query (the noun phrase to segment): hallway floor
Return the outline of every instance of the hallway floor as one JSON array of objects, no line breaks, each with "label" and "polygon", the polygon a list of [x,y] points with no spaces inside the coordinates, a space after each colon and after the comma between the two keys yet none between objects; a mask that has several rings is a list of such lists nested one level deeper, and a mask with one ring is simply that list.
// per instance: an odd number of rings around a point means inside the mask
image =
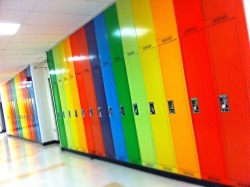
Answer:
[{"label": "hallway floor", "polygon": [[50,145],[45,147],[37,144],[11,137],[7,137],[6,134],[0,134],[0,186],[3,187],[56,187],[133,187],[193,187],[198,186],[165,178],[155,175],[139,171],[113,164],[97,160],[90,160],[89,158],[60,150],[60,147],[56,144]]}]

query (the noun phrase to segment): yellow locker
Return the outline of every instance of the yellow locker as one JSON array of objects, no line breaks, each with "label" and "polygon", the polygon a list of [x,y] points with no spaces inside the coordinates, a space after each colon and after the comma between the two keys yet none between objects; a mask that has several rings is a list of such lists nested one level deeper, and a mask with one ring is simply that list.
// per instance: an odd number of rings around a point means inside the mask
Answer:
[{"label": "yellow locker", "polygon": [[76,118],[75,119],[77,126],[77,132],[79,139],[80,147],[80,151],[87,153],[88,151],[85,132],[84,123],[82,119],[80,102],[75,75],[74,65],[72,60],[72,56],[70,43],[69,38],[68,38],[63,41],[64,47],[65,55],[67,70],[68,75],[69,79],[68,81],[71,93],[72,103],[73,103],[72,118]]},{"label": "yellow locker", "polygon": [[149,107],[150,114],[150,119],[152,123],[152,128],[154,137],[156,152],[158,163],[159,169],[167,171],[176,173],[177,171],[175,158],[168,116],[167,117],[166,105],[163,88],[161,75],[160,68],[157,51],[155,47],[156,45],[153,24],[151,15],[150,4],[148,0],[143,1],[139,0],[131,0],[132,7],[135,24],[136,32],[139,48],[144,80],[145,82],[146,93]]},{"label": "yellow locker", "polygon": [[73,110],[74,112],[74,107],[72,97],[70,85],[69,86],[68,69],[66,63],[66,59],[65,55],[63,42],[61,42],[58,46],[58,50],[60,65],[62,74],[62,78],[65,94],[66,103],[67,107],[68,110],[63,112],[65,112],[65,117],[69,119],[70,124],[71,128],[73,143],[75,151],[76,150],[80,150],[80,142],[78,134],[78,129],[76,121],[77,120],[73,117],[72,116],[74,115]]},{"label": "yellow locker", "polygon": [[[172,0],[151,0],[151,4],[152,12],[156,33],[161,70],[164,85],[165,95],[167,103],[170,123],[172,134],[176,160],[179,173],[187,176],[200,178],[200,175],[198,159],[195,141],[189,104],[182,60],[179,41],[175,17],[173,4]],[[159,19],[160,17],[164,17],[164,19]]]}]

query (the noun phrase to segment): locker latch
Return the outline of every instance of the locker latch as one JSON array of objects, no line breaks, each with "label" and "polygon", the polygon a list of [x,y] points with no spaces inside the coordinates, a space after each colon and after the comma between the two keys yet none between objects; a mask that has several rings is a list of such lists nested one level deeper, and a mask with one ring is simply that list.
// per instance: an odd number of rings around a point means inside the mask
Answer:
[{"label": "locker latch", "polygon": [[109,105],[108,110],[109,116],[112,116],[112,107],[110,106]]},{"label": "locker latch", "polygon": [[122,105],[120,105],[120,112],[121,116],[124,116],[125,114],[124,106]]},{"label": "locker latch", "polygon": [[85,114],[84,109],[81,109],[82,117],[85,117]]},{"label": "locker latch", "polygon": [[77,110],[75,110],[75,116],[77,119],[78,115]]},{"label": "locker latch", "polygon": [[221,108],[221,112],[229,112],[229,111],[228,96],[226,95],[219,95],[220,104]]},{"label": "locker latch", "polygon": [[134,105],[133,103],[134,115],[139,115],[138,105],[135,103]]},{"label": "locker latch", "polygon": [[198,98],[191,98],[192,109],[193,113],[199,113],[199,107],[198,102]]},{"label": "locker latch", "polygon": [[171,114],[175,114],[175,112],[174,101],[172,100],[168,100],[168,106],[170,115]]},{"label": "locker latch", "polygon": [[72,112],[68,111],[69,118],[71,118],[71,113]]},{"label": "locker latch", "polygon": [[98,107],[99,118],[100,117],[102,117],[102,112],[101,107]]},{"label": "locker latch", "polygon": [[[63,110],[62,114],[63,118],[65,118],[65,114]],[[32,117],[33,119],[33,116]]]},{"label": "locker latch", "polygon": [[149,102],[150,115],[151,114],[155,114],[155,111],[154,102]]},{"label": "locker latch", "polygon": [[58,119],[60,119],[60,112],[57,113]]},{"label": "locker latch", "polygon": [[92,108],[89,108],[90,117],[93,117],[93,112]]}]

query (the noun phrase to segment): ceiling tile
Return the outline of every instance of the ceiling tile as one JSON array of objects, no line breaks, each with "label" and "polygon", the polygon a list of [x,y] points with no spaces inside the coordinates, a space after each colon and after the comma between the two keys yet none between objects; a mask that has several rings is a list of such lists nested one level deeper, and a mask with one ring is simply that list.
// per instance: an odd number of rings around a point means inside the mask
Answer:
[{"label": "ceiling tile", "polygon": [[30,11],[34,8],[38,1],[39,0],[0,0],[0,11],[7,10],[11,10],[26,11]]},{"label": "ceiling tile", "polygon": [[14,23],[18,23],[22,24],[26,18],[29,14],[29,12],[12,11],[5,11],[7,10],[1,11],[0,9],[0,22]]},{"label": "ceiling tile", "polygon": [[27,42],[34,43],[41,42],[45,42],[45,41],[49,43],[54,42],[56,42],[60,40],[65,36],[63,35],[16,35],[12,38],[12,42]]}]

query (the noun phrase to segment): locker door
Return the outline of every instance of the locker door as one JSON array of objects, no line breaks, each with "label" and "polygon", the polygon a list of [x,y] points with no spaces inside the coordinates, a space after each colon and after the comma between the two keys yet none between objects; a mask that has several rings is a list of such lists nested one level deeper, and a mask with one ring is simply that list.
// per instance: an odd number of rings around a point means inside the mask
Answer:
[{"label": "locker door", "polygon": [[51,85],[52,93],[53,95],[54,107],[56,115],[57,124],[59,131],[61,147],[66,148],[68,147],[66,132],[62,114],[62,109],[59,92],[56,76],[56,71],[53,56],[52,50],[51,50],[47,52],[48,68],[49,66]]},{"label": "locker door", "polygon": [[69,119],[67,118],[65,113],[67,112],[66,98],[65,96],[64,87],[62,82],[62,78],[60,68],[60,63],[58,55],[58,48],[57,46],[52,49],[52,50],[55,67],[55,72],[58,74],[56,74],[58,86],[60,99],[61,104],[62,108],[62,116],[64,121],[67,138],[68,143],[68,147],[69,149],[73,149],[73,145],[72,132],[71,127],[69,121]]},{"label": "locker door", "polygon": [[150,118],[151,120],[154,138],[157,158],[159,167],[159,169],[167,171],[176,173],[177,171],[171,134],[168,117],[166,110],[166,105],[164,95],[161,75],[158,57],[157,51],[154,47],[156,46],[156,40],[155,40],[153,24],[151,15],[150,4],[148,0],[144,1],[132,0],[131,2],[135,24],[136,31],[138,44],[140,51],[140,57],[142,66],[144,82],[145,82],[146,92],[149,110],[151,114]]},{"label": "locker door", "polygon": [[[174,0],[178,28],[179,32],[182,36],[180,39],[182,50],[182,54],[189,96],[190,108],[192,114],[194,130],[195,130],[196,141],[200,164],[201,174],[203,179],[221,183],[227,184],[226,158],[224,149],[224,145],[221,128],[221,121],[219,117],[219,107],[217,103],[217,98],[211,65],[211,59],[209,54],[208,43],[204,31],[204,26],[201,4],[200,0],[190,0],[188,1]],[[185,30],[190,30],[190,32],[185,32]],[[186,6],[192,3],[192,6]],[[194,19],[195,16],[198,19]],[[194,28],[193,30],[188,28]]]},{"label": "locker door", "polygon": [[106,32],[104,18],[103,14],[101,14],[95,18],[94,21],[97,45],[99,51],[99,55],[104,85],[108,107],[109,116],[111,124],[114,143],[117,159],[124,161],[127,161],[128,157],[127,156],[126,144],[125,143],[124,134],[122,126],[122,122],[121,118],[119,105],[114,76],[111,62],[110,57],[110,53],[109,48],[107,44],[106,37]]},{"label": "locker door", "polygon": [[235,182],[234,185],[242,186],[243,185],[250,185],[250,178],[248,170],[250,167],[249,156],[250,158],[250,148],[249,138],[250,130],[249,125],[250,123],[248,94],[246,88],[246,83],[244,73],[244,63],[239,41],[239,37],[237,29],[237,24],[235,19],[232,19],[215,25],[208,28],[208,34],[212,58],[215,77],[218,93],[218,103],[221,108],[221,114],[223,125],[224,137],[225,141],[229,173],[230,178]]},{"label": "locker door", "polygon": [[[137,133],[139,144],[142,162],[143,166],[150,166],[157,169],[157,163],[156,159],[154,142],[152,133],[152,129],[148,110],[148,106],[145,92],[146,92],[145,88],[140,60],[138,53],[138,48],[132,12],[130,0],[120,0],[116,3],[121,35],[122,43],[125,56],[125,62],[128,80],[133,107]],[[129,37],[128,34],[128,29],[129,31]]]},{"label": "locker door", "polygon": [[81,74],[77,74],[76,77],[76,79],[78,87],[79,95],[81,106],[81,116],[84,121],[85,130],[88,147],[89,153],[93,154],[97,154],[95,152],[95,144],[94,139],[92,126],[90,117],[89,108],[87,100],[86,89],[83,78],[83,75]]},{"label": "locker door", "polygon": [[84,82],[86,86],[86,93],[88,100],[89,106],[88,106],[89,108],[91,123],[93,131],[94,140],[96,153],[97,154],[101,156],[105,156],[105,151],[104,147],[103,140],[102,132],[100,124],[98,109],[95,97],[95,94],[93,86],[92,78],[92,74],[91,70],[87,69],[83,72]]},{"label": "locker door", "polygon": [[[115,153],[113,140],[110,123],[108,113],[107,106],[107,102],[105,96],[104,86],[103,81],[98,54],[98,51],[95,36],[94,26],[93,21],[92,21],[85,25],[85,27],[79,30],[78,35],[79,44],[83,45],[79,45],[80,49],[80,53],[84,56],[85,53],[89,58],[89,63],[93,75],[93,82],[97,101],[98,107],[98,111],[101,124],[102,128],[103,137],[106,154],[107,157],[115,159]],[[84,46],[85,44],[86,50],[84,50]],[[85,38],[86,33],[86,40],[82,39]]]},{"label": "locker door", "polygon": [[[177,32],[177,28],[172,0],[151,0],[151,6],[153,19],[156,32],[156,38],[158,46],[159,56],[161,68],[161,72],[163,80],[166,99],[168,106],[168,110],[171,129],[176,160],[179,173],[185,175],[193,177],[200,178],[198,159],[192,124],[191,114],[189,108],[189,103],[187,95],[186,85],[183,68],[179,43]],[[165,19],[159,19],[159,17],[165,17]]]},{"label": "locker door", "polygon": [[82,75],[82,79],[84,86],[85,91],[87,106],[87,111],[89,114],[89,121],[92,132],[93,139],[92,143],[93,142],[95,154],[102,156],[104,156],[105,152],[103,142],[102,133],[100,125],[99,117],[98,115],[94,89],[93,87],[92,76],[91,71],[89,75],[89,73],[85,73],[85,72],[90,70],[86,69],[85,70],[86,63],[85,62],[89,60],[86,56],[89,54],[81,54],[80,52],[79,45],[80,41],[78,42],[77,32],[76,32],[71,36],[71,41],[72,53],[74,57],[80,57],[77,63],[74,63],[74,65],[79,64],[75,67],[82,70],[78,70],[78,72],[82,72],[81,77]]},{"label": "locker door", "polygon": [[66,65],[67,73],[69,79],[68,80],[70,91],[70,95],[72,103],[71,113],[71,117],[74,121],[76,125],[76,130],[78,138],[79,143],[79,147],[80,151],[85,152],[87,151],[87,145],[84,126],[83,121],[80,114],[81,114],[81,109],[78,90],[76,79],[75,76],[74,64],[73,66],[74,60],[69,58],[73,58],[72,55],[69,37],[63,41],[64,51],[66,61]]},{"label": "locker door", "polygon": [[155,48],[153,48],[140,54],[141,61],[146,90],[149,110],[151,114],[150,118],[151,118],[153,132],[159,168],[160,169],[170,172],[177,172],[171,135],[171,133],[167,116],[167,112],[165,106],[164,96],[160,74],[160,69],[158,59],[157,52]]},{"label": "locker door", "polygon": [[[116,4],[115,3],[104,12],[105,23],[108,37],[108,45],[110,49],[110,52],[112,60],[112,65],[116,86],[118,96],[118,100],[120,107],[120,112],[122,117],[122,121],[124,134],[126,145],[128,156],[131,162],[133,162],[137,164],[141,164],[141,160],[139,147],[138,140],[132,108],[132,104],[128,81],[126,69],[124,61],[122,43],[116,8]],[[116,35],[112,34],[116,32]]]},{"label": "locker door", "polygon": [[65,97],[66,101],[67,111],[63,111],[65,112],[65,117],[67,117],[69,121],[71,128],[72,138],[75,151],[76,150],[80,150],[80,141],[78,135],[78,130],[75,118],[72,117],[72,111],[74,111],[74,108],[72,98],[71,91],[68,79],[67,72],[68,70],[66,64],[64,48],[62,41],[58,46],[58,54],[60,66],[60,69],[62,73],[62,80],[64,88]]}]

